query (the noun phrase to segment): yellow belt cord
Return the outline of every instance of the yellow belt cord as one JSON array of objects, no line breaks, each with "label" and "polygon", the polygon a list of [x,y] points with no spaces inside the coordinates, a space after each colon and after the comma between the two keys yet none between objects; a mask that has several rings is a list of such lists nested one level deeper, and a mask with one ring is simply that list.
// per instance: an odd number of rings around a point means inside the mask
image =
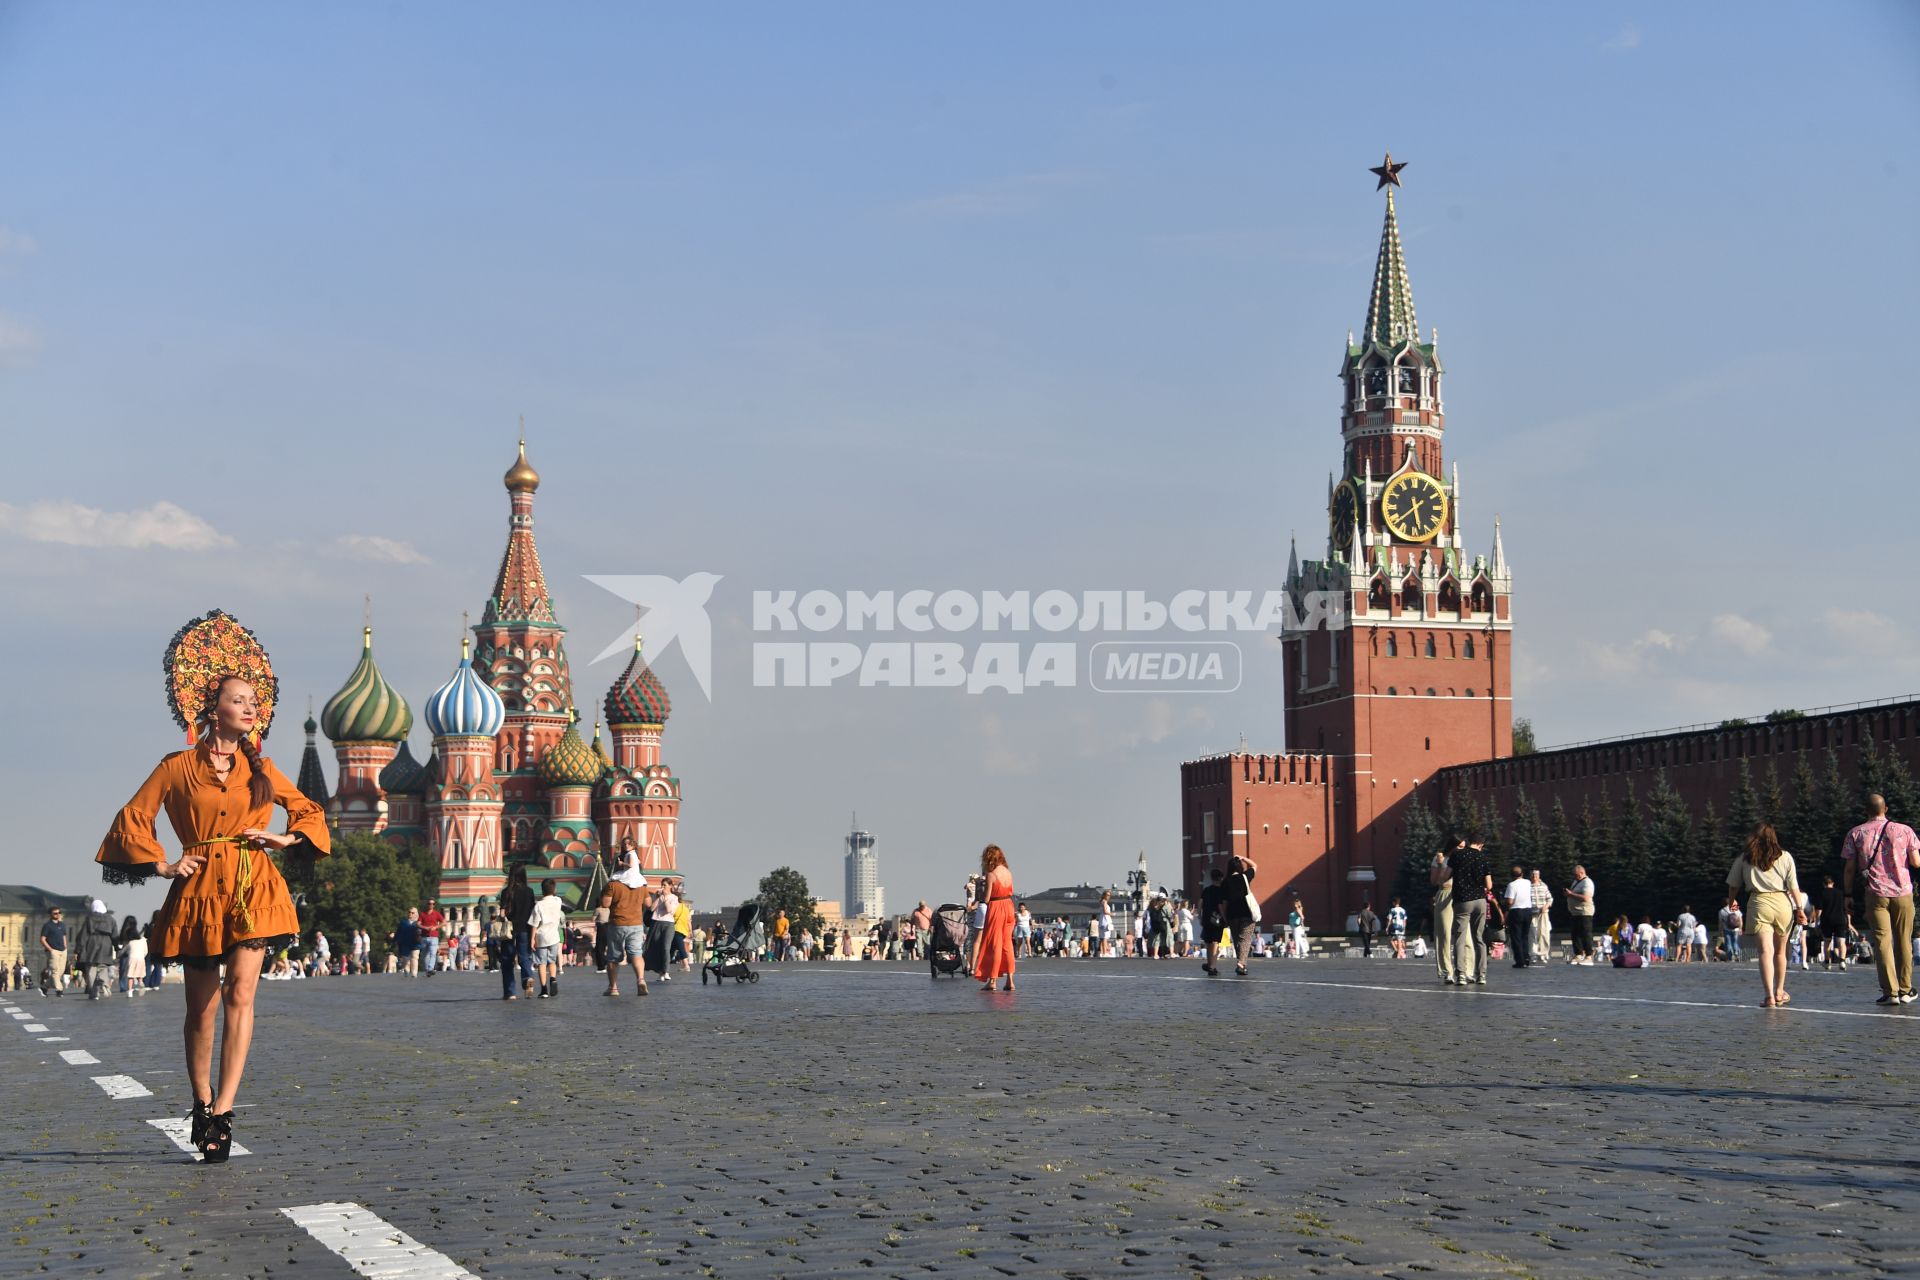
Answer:
[{"label": "yellow belt cord", "polygon": [[236,897],[232,912],[242,932],[252,932],[252,924],[248,899],[253,885],[253,871],[251,854],[241,836],[221,836],[184,845],[183,850],[223,843],[233,843],[239,847],[239,864],[236,874]]}]

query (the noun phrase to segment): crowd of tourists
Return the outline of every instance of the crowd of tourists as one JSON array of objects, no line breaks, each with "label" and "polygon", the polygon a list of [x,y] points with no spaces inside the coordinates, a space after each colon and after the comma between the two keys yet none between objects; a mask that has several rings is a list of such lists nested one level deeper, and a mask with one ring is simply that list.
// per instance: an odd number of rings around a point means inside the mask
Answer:
[{"label": "crowd of tourists", "polygon": [[[1913,871],[1920,868],[1920,843],[1911,827],[1890,820],[1883,796],[1869,796],[1867,819],[1852,829],[1842,843],[1843,877],[1826,876],[1816,892],[1802,886],[1793,854],[1781,848],[1773,826],[1761,822],[1750,832],[1727,874],[1727,896],[1711,923],[1687,903],[1671,918],[1617,914],[1611,925],[1595,933],[1597,887],[1584,866],[1576,866],[1563,892],[1571,929],[1569,964],[1640,968],[1666,963],[1743,962],[1750,940],[1765,988],[1763,1007],[1779,1007],[1792,1002],[1784,981],[1790,968],[1810,969],[1816,958],[1828,969],[1871,961],[1876,967],[1882,1005],[1914,1003],[1913,966],[1920,953],[1913,931]],[[1555,897],[1539,870],[1513,866],[1503,879],[1479,838],[1457,837],[1430,862],[1432,948],[1438,976],[1445,986],[1486,986],[1489,960],[1507,959],[1519,970],[1546,962],[1551,953],[1551,909]],[[1406,912],[1396,898],[1387,925],[1395,958],[1406,956]],[[1371,907],[1362,912],[1362,934],[1371,951]]]}]

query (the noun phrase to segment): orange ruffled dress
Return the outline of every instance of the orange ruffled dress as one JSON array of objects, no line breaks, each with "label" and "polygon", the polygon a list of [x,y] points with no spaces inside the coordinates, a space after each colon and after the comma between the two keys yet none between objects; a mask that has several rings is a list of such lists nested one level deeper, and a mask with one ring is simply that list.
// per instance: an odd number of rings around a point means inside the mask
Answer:
[{"label": "orange ruffled dress", "polygon": [[[219,780],[208,757],[209,740],[166,757],[117,816],[95,857],[109,882],[138,884],[168,859],[154,832],[158,813],[164,809],[183,850],[206,858],[204,865],[192,875],[174,878],[149,938],[150,955],[163,961],[212,959],[243,943],[269,943],[298,936],[300,926],[286,882],[267,852],[236,839],[247,829],[269,829],[273,806],[253,806],[250,794],[252,763],[239,752],[225,782]],[[273,802],[287,810],[288,833],[300,839],[289,850],[322,857],[331,851],[324,811],[299,791],[269,760],[263,758],[260,765],[272,783]]]}]

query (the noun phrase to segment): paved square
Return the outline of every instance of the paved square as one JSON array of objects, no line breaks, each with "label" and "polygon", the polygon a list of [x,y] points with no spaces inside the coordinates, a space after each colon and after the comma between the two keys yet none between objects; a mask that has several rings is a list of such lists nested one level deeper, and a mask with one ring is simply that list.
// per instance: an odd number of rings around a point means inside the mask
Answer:
[{"label": "paved square", "polygon": [[1815,1275],[1920,1272],[1914,1071],[1920,1012],[1876,1009],[1871,972],[1793,974],[1794,1006],[1765,1012],[1752,967],[1666,966],[1648,972],[1496,966],[1488,989],[1440,989],[1425,961],[1258,962],[1252,978],[1205,980],[1189,962],[1041,961],[1022,965],[1019,994],[1004,997],[906,965],[769,966],[760,985],[703,989],[695,974],[613,1002],[593,974],[572,973],[559,1000],[502,1002],[491,975],[263,983],[256,1048],[236,1132],[250,1152],[222,1168],[197,1167],[154,1122],[185,1114],[178,990],[129,1002],[5,997],[155,1096],[103,1089],[34,1036],[1,1021],[7,1211],[0,1275],[350,1277],[354,1268],[298,1220],[316,1209],[384,1275],[824,1277],[830,1275]]}]

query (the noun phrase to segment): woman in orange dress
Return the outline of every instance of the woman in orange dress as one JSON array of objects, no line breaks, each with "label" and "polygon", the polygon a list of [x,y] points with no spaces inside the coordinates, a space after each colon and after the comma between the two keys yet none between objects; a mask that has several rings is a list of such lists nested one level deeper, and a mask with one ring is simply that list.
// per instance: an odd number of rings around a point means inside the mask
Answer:
[{"label": "woman in orange dress", "polygon": [[[259,752],[255,737],[271,715],[250,679],[230,674],[209,678],[192,716],[197,745],[167,756],[119,813],[95,857],[107,881],[137,884],[156,874],[173,881],[151,928],[150,949],[156,959],[185,966],[187,1071],[193,1094],[193,1146],[209,1163],[227,1160],[232,1140],[233,1109],[250,1045],[257,981],[267,951],[295,938],[301,929],[286,883],[267,850],[294,850],[323,857],[331,847],[323,813]],[[172,862],[155,836],[156,817],[163,809],[183,849]],[[216,996],[225,1019],[218,1092],[211,1085]],[[288,812],[287,834],[267,830],[276,803]]]},{"label": "woman in orange dress", "polygon": [[981,871],[986,880],[986,922],[976,946],[974,977],[982,982],[981,991],[992,991],[996,977],[1004,979],[1003,991],[1014,991],[1015,958],[1013,944],[1014,917],[1013,882],[1003,851],[996,845],[989,844],[982,852]]}]

